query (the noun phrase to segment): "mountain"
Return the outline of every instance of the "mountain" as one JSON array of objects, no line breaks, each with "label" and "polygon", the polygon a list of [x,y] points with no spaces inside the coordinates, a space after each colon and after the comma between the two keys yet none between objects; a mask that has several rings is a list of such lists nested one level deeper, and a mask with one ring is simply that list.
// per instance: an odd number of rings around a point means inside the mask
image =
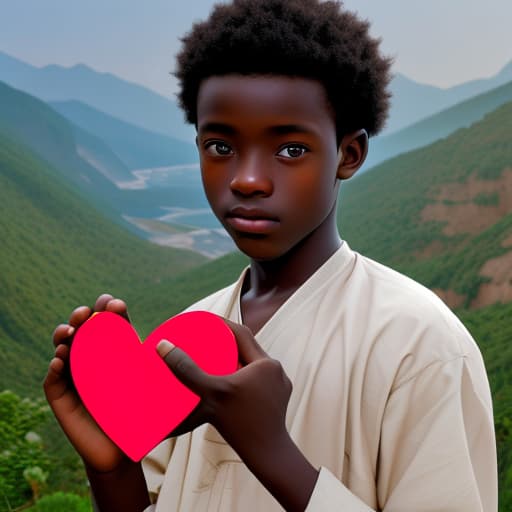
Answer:
[{"label": "mountain", "polygon": [[118,197],[120,193],[112,182],[113,178],[129,180],[134,178],[130,172],[102,141],[74,126],[50,107],[40,100],[0,82],[0,106],[2,113],[0,117],[0,130],[28,146],[54,167],[60,178],[72,184],[81,194],[92,199],[99,208],[121,221],[121,211],[113,198]]},{"label": "mountain", "polygon": [[117,119],[78,101],[68,101],[66,102],[50,102],[51,106],[74,124],[95,135],[105,142],[110,147],[129,169],[141,169],[161,167],[165,166],[194,163],[198,162],[198,155],[195,145],[143,129],[135,125]]},{"label": "mountain", "polygon": [[93,203],[112,219],[142,236],[149,235],[124,219],[130,217],[156,218],[165,214],[170,207],[196,208],[204,208],[207,204],[201,187],[191,186],[186,176],[182,179],[182,183],[140,190],[121,190],[112,181],[134,181],[134,176],[116,154],[101,140],[70,122],[48,105],[40,100],[0,82],[0,132],[7,134],[26,145],[51,164],[59,179],[71,184],[82,196]]},{"label": "mountain", "polygon": [[58,172],[25,145],[14,138],[0,133],[0,232],[2,236],[0,248],[0,358],[2,369],[0,376],[0,389],[9,388],[32,396],[40,393],[42,379],[52,353],[51,334],[55,326],[66,319],[74,307],[81,304],[92,304],[98,294],[107,291],[124,298],[132,305],[131,310],[136,325],[140,313],[136,305],[129,302],[132,296],[150,294],[151,285],[205,261],[203,257],[189,251],[163,248],[142,240],[109,221],[79,195],[70,184],[58,179]]},{"label": "mountain", "polygon": [[118,119],[134,124],[148,130],[189,142],[193,141],[195,134],[194,128],[185,123],[183,114],[174,101],[159,95],[146,88],[121,79],[109,73],[98,72],[82,64],[68,68],[55,65],[50,65],[40,68],[29,65],[0,51],[0,79],[15,88],[22,90],[47,102],[77,100]]},{"label": "mountain", "polygon": [[395,132],[424,118],[432,115],[469,98],[498,87],[512,80],[512,60],[494,76],[490,78],[473,80],[459,85],[444,89],[437,87],[416,82],[399,73],[395,75],[390,85],[390,90],[392,94],[391,106],[389,119],[383,135]]},{"label": "mountain", "polygon": [[73,124],[70,127],[73,133],[76,153],[82,160],[86,162],[98,172],[100,173],[112,183],[116,183],[120,182],[133,180],[133,176],[128,167],[111,149],[111,148],[96,136],[85,130]]},{"label": "mountain", "polygon": [[371,139],[368,157],[365,163],[366,170],[396,155],[424,146],[449,135],[460,128],[469,126],[482,118],[485,114],[494,110],[503,104],[512,100],[512,81],[506,84],[490,91],[469,99],[396,132],[389,135],[379,136]]},{"label": "mountain", "polygon": [[[40,68],[34,67],[4,53],[0,52],[0,79],[15,87],[47,101],[61,101],[78,100],[111,116],[154,132],[192,143],[195,135],[194,128],[184,122],[183,115],[174,101],[163,97],[141,86],[128,82],[108,73],[100,73],[82,64],[67,68],[55,65],[51,65]],[[474,80],[446,89],[418,83],[397,72],[390,85],[390,90],[393,94],[389,120],[383,135],[390,134],[469,98],[512,81],[512,60],[497,74],[491,78]]]},{"label": "mountain", "polygon": [[512,284],[507,281],[507,270],[512,269],[511,259],[512,231],[512,146],[509,141],[512,130],[512,103],[507,103],[469,128],[462,128],[450,136],[431,145],[391,159],[342,187],[340,224],[343,234],[362,252],[394,266],[418,279],[431,288],[438,289],[452,306],[477,308],[500,301],[508,302],[512,300]]}]

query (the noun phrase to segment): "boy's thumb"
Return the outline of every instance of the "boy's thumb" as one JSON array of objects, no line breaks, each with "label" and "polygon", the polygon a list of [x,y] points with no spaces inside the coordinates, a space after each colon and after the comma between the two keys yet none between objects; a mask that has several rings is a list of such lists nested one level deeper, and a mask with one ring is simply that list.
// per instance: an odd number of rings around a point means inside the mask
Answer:
[{"label": "boy's thumb", "polygon": [[202,396],[208,385],[208,374],[202,371],[196,363],[182,350],[167,340],[161,340],[156,347],[158,353],[176,377],[186,386],[197,395]]}]

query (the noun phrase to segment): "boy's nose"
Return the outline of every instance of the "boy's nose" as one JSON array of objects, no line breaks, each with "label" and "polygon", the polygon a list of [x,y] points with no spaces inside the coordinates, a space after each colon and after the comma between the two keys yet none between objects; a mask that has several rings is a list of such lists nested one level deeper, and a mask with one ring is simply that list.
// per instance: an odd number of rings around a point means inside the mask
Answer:
[{"label": "boy's nose", "polygon": [[273,183],[267,170],[267,165],[258,158],[253,157],[245,160],[241,160],[238,164],[235,172],[230,183],[230,187],[233,193],[248,196],[258,195],[267,196],[271,195],[273,191]]}]

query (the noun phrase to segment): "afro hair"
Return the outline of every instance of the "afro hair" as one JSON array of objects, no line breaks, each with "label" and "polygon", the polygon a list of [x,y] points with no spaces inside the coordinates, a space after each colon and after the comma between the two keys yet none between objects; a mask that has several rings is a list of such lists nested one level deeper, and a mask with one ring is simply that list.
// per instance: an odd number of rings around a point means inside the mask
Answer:
[{"label": "afro hair", "polygon": [[371,135],[379,133],[387,116],[390,95],[387,90],[390,79],[390,59],[382,57],[379,52],[379,40],[371,38],[368,32],[369,22],[358,19],[354,13],[343,11],[341,2],[313,0],[234,0],[229,4],[217,4],[206,21],[194,24],[190,32],[182,38],[183,47],[177,57],[176,75],[180,84],[178,99],[188,122],[197,125],[197,98],[201,82],[210,76],[231,74],[254,75],[281,75],[316,79],[323,84],[334,111],[338,136],[363,128]]}]

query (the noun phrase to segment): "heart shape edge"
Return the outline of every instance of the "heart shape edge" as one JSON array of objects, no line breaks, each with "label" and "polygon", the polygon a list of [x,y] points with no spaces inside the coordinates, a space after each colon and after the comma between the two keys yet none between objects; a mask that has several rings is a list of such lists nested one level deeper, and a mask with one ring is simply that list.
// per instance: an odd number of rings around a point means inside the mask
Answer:
[{"label": "heart shape edge", "polygon": [[77,330],[71,347],[70,364],[72,379],[85,407],[107,436],[132,460],[139,461],[173,431],[192,411],[200,401],[199,397],[179,381],[156,352],[156,346],[161,339],[167,339],[186,352],[205,372],[215,375],[226,375],[236,371],[238,364],[238,351],[234,335],[221,317],[206,311],[191,311],[172,317],[153,330],[143,343],[130,323],[116,313],[102,312],[94,315]]}]

